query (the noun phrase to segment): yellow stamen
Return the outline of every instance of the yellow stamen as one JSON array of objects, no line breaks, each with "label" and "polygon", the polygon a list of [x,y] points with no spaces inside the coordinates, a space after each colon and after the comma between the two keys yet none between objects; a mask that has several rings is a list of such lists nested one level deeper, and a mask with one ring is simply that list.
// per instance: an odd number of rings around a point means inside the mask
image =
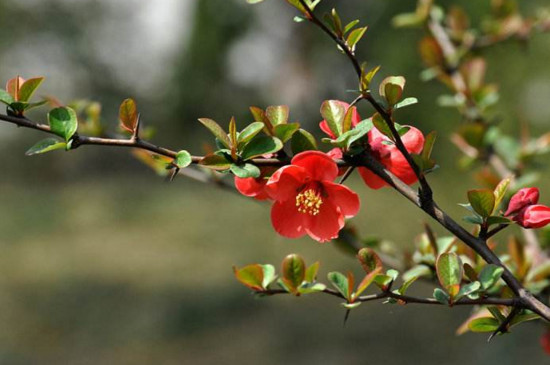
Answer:
[{"label": "yellow stamen", "polygon": [[319,194],[313,189],[307,189],[296,196],[296,204],[298,211],[302,213],[306,213],[314,216],[319,214],[320,208],[323,202]]}]

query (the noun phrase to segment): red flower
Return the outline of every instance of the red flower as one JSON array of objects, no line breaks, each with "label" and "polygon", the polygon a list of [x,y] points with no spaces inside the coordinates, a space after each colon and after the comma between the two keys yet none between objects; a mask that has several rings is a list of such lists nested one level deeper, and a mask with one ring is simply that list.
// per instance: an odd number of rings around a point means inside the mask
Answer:
[{"label": "red flower", "polygon": [[539,198],[539,188],[523,188],[518,191],[511,199],[506,212],[504,216],[509,216],[519,212],[523,209],[530,205],[538,204]]},{"label": "red flower", "polygon": [[550,224],[550,207],[537,204],[539,199],[539,192],[538,188],[523,188],[518,191],[511,199],[505,214],[521,226],[525,228],[540,228]]},{"label": "red flower", "polygon": [[320,242],[325,242],[337,238],[339,231],[343,228],[345,219],[356,215],[360,205],[358,195],[345,186],[333,183],[338,174],[338,168],[335,162],[326,154],[316,151],[305,151],[294,156],[290,165],[283,167],[274,173],[268,182],[265,189],[269,195],[275,202],[272,208],[271,215],[272,223],[276,231],[283,236],[290,238],[298,238],[307,234],[312,238]]},{"label": "red flower", "polygon": [[[371,149],[376,159],[390,171],[406,184],[411,185],[417,181],[417,177],[405,158],[394,144],[389,144],[390,139],[384,135],[375,128],[368,132],[368,138]],[[411,126],[404,126],[410,129],[401,137],[404,145],[409,153],[417,154],[421,153],[424,143],[424,137],[421,131]],[[371,171],[365,168],[359,168],[359,172],[365,183],[372,189],[378,189],[387,185],[387,183]]]},{"label": "red flower", "polygon": [[516,216],[514,220],[521,226],[525,228],[542,228],[550,223],[550,207],[542,205],[531,205],[526,208],[521,213]]},{"label": "red flower", "polygon": [[235,175],[234,183],[235,181],[235,186],[240,193],[246,196],[254,198],[258,200],[266,200],[270,198],[265,191],[265,186],[267,182],[266,178],[261,176],[258,178],[240,178]]}]

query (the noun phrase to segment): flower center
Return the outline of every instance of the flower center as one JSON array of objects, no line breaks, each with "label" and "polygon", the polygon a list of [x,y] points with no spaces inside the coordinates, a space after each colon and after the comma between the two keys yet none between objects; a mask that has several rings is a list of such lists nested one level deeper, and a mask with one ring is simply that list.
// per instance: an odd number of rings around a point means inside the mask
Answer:
[{"label": "flower center", "polygon": [[319,214],[320,208],[323,202],[323,201],[319,193],[315,190],[310,188],[310,189],[305,190],[300,193],[296,196],[296,206],[299,212],[312,215],[314,216]]}]

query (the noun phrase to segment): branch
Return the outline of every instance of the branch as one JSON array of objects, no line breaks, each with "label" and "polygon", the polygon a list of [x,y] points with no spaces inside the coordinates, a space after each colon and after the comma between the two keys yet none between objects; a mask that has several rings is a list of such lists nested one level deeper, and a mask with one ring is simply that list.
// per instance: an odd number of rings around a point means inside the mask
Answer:
[{"label": "branch", "polygon": [[[432,298],[424,298],[402,295],[390,291],[380,292],[380,293],[362,296],[358,297],[354,302],[368,302],[391,298],[396,300],[401,304],[414,304],[437,305],[446,305]],[[463,298],[448,307],[456,306],[493,305],[513,307],[517,311],[524,307],[515,298],[493,298],[489,297],[472,300],[473,299]],[[268,290],[256,291],[255,293],[268,296],[290,294],[292,294],[283,289],[266,289]],[[340,292],[326,287],[321,293],[333,296],[348,301]]]}]

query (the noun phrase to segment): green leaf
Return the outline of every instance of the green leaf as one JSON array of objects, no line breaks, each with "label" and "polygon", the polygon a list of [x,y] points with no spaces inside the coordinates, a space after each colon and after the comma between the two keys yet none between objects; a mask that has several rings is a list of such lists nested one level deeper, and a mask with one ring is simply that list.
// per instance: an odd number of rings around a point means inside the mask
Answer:
[{"label": "green leaf", "polygon": [[481,285],[479,281],[475,281],[473,282],[465,285],[461,287],[455,299],[457,301],[466,296],[472,295],[481,289]]},{"label": "green leaf", "polygon": [[308,267],[305,274],[305,281],[311,283],[315,282],[320,264],[320,262],[318,261]]},{"label": "green leaf", "polygon": [[345,115],[345,109],[339,101],[333,100],[327,100],[322,103],[320,111],[322,116],[327,123],[329,128],[336,137],[340,136],[342,132],[343,123]]},{"label": "green leaf", "polygon": [[422,156],[423,156],[425,160],[430,160],[430,159],[435,142],[437,137],[437,133],[436,131],[432,131],[425,136],[425,140],[422,152]]},{"label": "green leaf", "polygon": [[65,149],[67,145],[66,143],[54,138],[48,138],[43,140],[42,140],[37,143],[28,150],[25,155],[29,156],[33,155],[40,154],[59,149]]},{"label": "green leaf", "polygon": [[534,320],[542,318],[538,315],[534,313],[528,313],[524,314],[518,315],[511,320],[510,325],[511,327],[524,322]]},{"label": "green leaf", "polygon": [[276,278],[274,265],[266,264],[265,265],[261,265],[263,272],[262,288],[267,288],[275,279]]},{"label": "green leaf", "polygon": [[174,163],[179,169],[184,168],[188,166],[192,163],[192,158],[189,152],[185,150],[182,150],[177,153],[175,159],[174,158]]},{"label": "green leaf", "polygon": [[348,284],[348,280],[346,276],[339,272],[331,272],[329,273],[328,274],[328,279],[337,290],[341,293],[344,298],[349,299],[350,297],[349,289]]},{"label": "green leaf", "polygon": [[474,224],[480,225],[483,224],[483,220],[481,216],[476,215],[474,216],[469,216],[463,217],[463,220],[469,223]]},{"label": "green leaf", "polygon": [[361,265],[366,273],[368,274],[376,270],[380,270],[384,267],[380,258],[373,249],[369,248],[363,248],[358,251],[356,258],[360,261]]},{"label": "green leaf", "polygon": [[342,148],[350,148],[354,142],[355,142],[366,136],[373,127],[372,120],[369,118],[361,122],[353,129],[341,134],[338,138],[334,140],[328,139],[328,142],[334,146]]},{"label": "green leaf", "polygon": [[301,294],[306,294],[320,292],[326,289],[326,285],[325,285],[321,283],[315,283],[303,282],[298,288],[298,292]]},{"label": "green leaf", "polygon": [[346,25],[344,29],[344,34],[348,33],[353,27],[359,23],[359,20],[353,20]]},{"label": "green leaf", "polygon": [[420,277],[418,276],[413,276],[408,279],[409,280],[404,281],[400,288],[397,290],[400,295],[405,295],[406,293],[406,292],[412,283],[413,283]]},{"label": "green leaf", "polygon": [[24,102],[28,102],[31,98],[34,93],[38,88],[44,80],[44,77],[36,77],[38,78],[33,78],[26,80],[21,86],[20,84],[19,95],[19,101]]},{"label": "green leaf", "polygon": [[293,134],[299,129],[300,125],[299,123],[292,123],[288,124],[280,124],[275,126],[274,129],[274,135],[284,143],[285,143],[292,138]]},{"label": "green leaf", "polygon": [[281,124],[285,124],[288,122],[289,116],[289,107],[285,105],[280,105],[282,106],[271,106],[267,107],[266,112],[266,116],[272,124],[274,126]]},{"label": "green leaf", "polygon": [[294,290],[301,285],[304,280],[305,276],[305,263],[302,257],[296,254],[290,254],[284,258],[282,263],[281,270],[283,276],[283,280],[285,284]]},{"label": "green leaf", "polygon": [[249,143],[245,145],[242,151],[241,156],[243,160],[249,160],[262,155],[274,153],[282,149],[284,144],[278,138],[267,136],[255,136]]},{"label": "green leaf", "polygon": [[452,299],[458,294],[463,275],[463,265],[458,255],[453,252],[448,252],[440,255],[437,260],[436,265],[436,270],[441,286],[445,289]]},{"label": "green leaf", "polygon": [[377,286],[382,290],[385,291],[389,289],[389,287],[393,281],[393,279],[391,276],[383,274],[379,274],[375,276],[374,281]]},{"label": "green leaf", "polygon": [[199,118],[198,120],[207,128],[208,128],[213,135],[227,148],[231,148],[231,143],[229,138],[227,134],[223,129],[218,123],[211,119],[205,118]]},{"label": "green leaf", "polygon": [[254,137],[264,128],[264,124],[261,122],[253,122],[240,132],[238,136],[238,142],[239,146],[243,145],[248,142]]},{"label": "green leaf", "polygon": [[490,225],[499,224],[512,224],[513,222],[513,221],[505,217],[496,216],[492,216],[487,218],[487,223],[490,227]]},{"label": "green leaf", "polygon": [[379,113],[375,113],[372,118],[373,125],[378,129],[378,131],[393,141],[394,139],[393,135],[390,128],[387,123]]},{"label": "green leaf", "polygon": [[416,104],[418,103],[418,99],[413,97],[408,97],[410,98],[405,98],[405,99],[399,102],[394,105],[394,109],[397,109],[412,105]]},{"label": "green leaf", "polygon": [[260,291],[264,289],[263,285],[264,277],[264,271],[262,266],[258,264],[253,264],[244,267],[240,269],[234,266],[233,268],[234,274],[239,281],[246,286],[253,290]]},{"label": "green leaf", "polygon": [[8,105],[12,104],[15,100],[14,100],[13,96],[6,91],[2,89],[0,89],[0,102],[4,103],[4,104]]},{"label": "green leaf", "polygon": [[41,100],[43,101],[32,103],[25,103],[24,108],[25,111],[30,110],[34,108],[39,107],[48,103],[48,100]]},{"label": "green leaf", "polygon": [[349,48],[353,51],[357,43],[361,40],[365,33],[367,29],[367,27],[362,27],[354,30],[350,33],[348,37],[346,42],[347,42]]},{"label": "green leaf", "polygon": [[432,271],[429,266],[421,264],[418,265],[413,267],[404,273],[403,272],[402,278],[405,282],[418,277],[431,277],[432,275]]},{"label": "green leaf", "polygon": [[292,135],[291,142],[291,150],[295,155],[301,152],[311,150],[318,150],[317,143],[313,135],[307,131],[303,129],[299,129]]},{"label": "green leaf", "polygon": [[68,107],[61,107],[51,110],[48,114],[48,119],[51,130],[56,134],[62,137],[68,142],[73,136],[77,129],[77,117],[76,113],[72,108]]},{"label": "green leaf", "polygon": [[401,98],[405,84],[405,78],[401,76],[391,76],[384,79],[381,83],[379,87],[379,94],[387,100],[389,105],[392,106],[396,104]]},{"label": "green leaf", "polygon": [[488,264],[482,269],[479,275],[479,280],[484,291],[489,289],[496,284],[504,272],[503,268],[493,264]]},{"label": "green leaf", "polygon": [[435,288],[433,293],[433,297],[439,302],[445,305],[447,305],[450,303],[450,299],[448,294],[446,292],[439,288]]},{"label": "green leaf", "polygon": [[491,216],[495,206],[495,197],[492,190],[488,189],[477,189],[468,191],[468,198],[469,202],[476,213],[485,218]]},{"label": "green leaf", "polygon": [[500,322],[496,319],[492,317],[483,317],[481,318],[477,318],[468,323],[468,327],[471,331],[479,333],[484,332],[493,332],[497,330],[500,326]]},{"label": "green leaf", "polygon": [[496,213],[503,199],[504,198],[509,187],[511,182],[511,178],[507,178],[500,181],[500,182],[494,190],[495,201],[494,205],[494,209],[492,213],[492,215]]},{"label": "green leaf", "polygon": [[247,164],[242,165],[232,164],[230,168],[231,172],[236,176],[240,178],[257,178],[259,177],[261,173],[259,168],[255,165],[246,163]]},{"label": "green leaf", "polygon": [[199,163],[202,166],[208,167],[208,168],[216,170],[226,170],[230,168],[232,164],[232,161],[229,161],[225,156],[216,154],[209,154],[202,158]]},{"label": "green leaf", "polygon": [[255,4],[265,1],[263,0],[246,0],[247,2],[247,3],[251,4]]}]

